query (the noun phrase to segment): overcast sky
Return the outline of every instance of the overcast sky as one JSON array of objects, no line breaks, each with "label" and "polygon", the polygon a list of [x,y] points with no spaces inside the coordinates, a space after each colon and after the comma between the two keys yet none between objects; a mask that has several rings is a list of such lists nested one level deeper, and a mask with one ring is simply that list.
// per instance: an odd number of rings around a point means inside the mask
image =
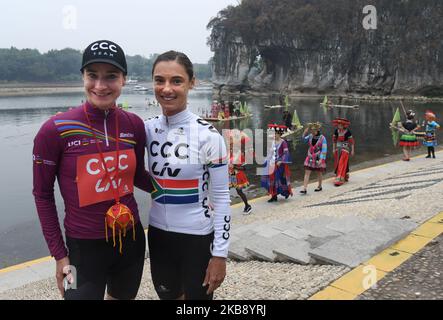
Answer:
[{"label": "overcast sky", "polygon": [[236,5],[240,0],[126,0],[122,1],[112,0],[73,0],[69,1],[43,0],[0,0],[0,48],[8,48],[12,46],[19,48],[36,48],[42,53],[52,49],[62,49],[68,47],[82,50],[90,43],[96,40],[105,39],[114,41],[121,45],[128,55],[140,54],[146,56],[153,53],[159,53],[172,49],[183,51],[196,63],[204,63],[208,61],[212,54],[206,43],[209,32],[206,28],[207,23],[222,9],[231,4]]}]

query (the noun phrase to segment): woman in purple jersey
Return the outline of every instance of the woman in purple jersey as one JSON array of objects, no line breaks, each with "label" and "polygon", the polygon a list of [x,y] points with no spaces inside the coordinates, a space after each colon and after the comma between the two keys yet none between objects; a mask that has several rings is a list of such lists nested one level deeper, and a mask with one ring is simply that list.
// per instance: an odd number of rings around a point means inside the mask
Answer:
[{"label": "woman in purple jersey", "polygon": [[[84,52],[81,69],[87,101],[83,105],[53,117],[44,124],[34,139],[33,160],[33,193],[44,236],[51,254],[56,259],[56,276],[58,288],[65,299],[104,299],[106,289],[107,299],[134,299],[138,292],[143,270],[146,240],[133,193],[134,186],[149,192],[153,189],[144,165],[144,157],[146,138],[143,121],[137,116],[115,107],[126,80],[127,68],[125,56],[121,47],[111,41],[101,40],[90,44]],[[58,182],[65,207],[64,221],[66,245],[61,231],[54,199],[54,184],[56,177]]]}]

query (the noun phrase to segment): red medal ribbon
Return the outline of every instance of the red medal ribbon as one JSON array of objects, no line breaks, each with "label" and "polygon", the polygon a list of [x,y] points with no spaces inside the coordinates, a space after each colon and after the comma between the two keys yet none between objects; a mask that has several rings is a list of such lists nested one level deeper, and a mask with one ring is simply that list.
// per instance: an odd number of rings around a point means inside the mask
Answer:
[{"label": "red medal ribbon", "polygon": [[[118,108],[114,107],[116,113],[115,117],[116,137],[116,172],[113,179],[110,175],[100,145],[100,141],[95,132],[87,112],[85,103],[83,107],[85,115],[92,133],[105,170],[105,176],[109,181],[114,194],[115,202],[116,202],[107,212],[105,216],[105,225],[106,241],[108,241],[108,225],[113,231],[113,237],[114,247],[116,246],[115,239],[115,230],[116,224],[119,228],[120,252],[122,254],[122,229],[123,231],[123,236],[126,237],[126,229],[129,222],[132,222],[133,232],[133,239],[135,242],[135,226],[133,214],[129,208],[125,205],[120,203],[119,184],[118,178],[119,172],[119,131],[118,112]],[[114,188],[113,181],[116,183],[116,188]]]},{"label": "red medal ribbon", "polygon": [[[86,110],[86,104],[82,107],[84,107],[84,112],[95,141],[97,148],[104,166],[105,170],[105,179],[108,178],[111,185],[113,191],[116,204],[120,204],[119,188],[118,184],[119,164],[119,124],[118,119],[117,108],[113,107],[116,111],[115,119],[116,133],[116,151],[117,157],[116,159],[117,163],[116,168],[116,172],[113,179],[110,177],[106,163],[104,160],[104,156],[100,146],[99,139],[98,139]],[[117,190],[113,187],[112,180],[116,181]]]}]

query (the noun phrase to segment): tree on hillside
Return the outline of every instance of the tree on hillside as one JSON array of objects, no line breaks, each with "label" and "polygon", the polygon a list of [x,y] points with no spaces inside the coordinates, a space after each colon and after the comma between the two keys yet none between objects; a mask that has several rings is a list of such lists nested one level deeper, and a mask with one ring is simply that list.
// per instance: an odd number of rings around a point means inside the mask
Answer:
[{"label": "tree on hillside", "polygon": [[[69,48],[61,50],[52,50],[42,55],[38,50],[32,49],[18,49],[13,47],[9,49],[0,49],[0,81],[48,82],[67,81],[81,81],[80,67],[82,58],[81,51]],[[128,76],[141,80],[151,80],[151,73],[154,60],[157,58],[158,54],[152,54],[147,58],[140,55],[132,56],[127,56],[128,72]],[[195,64],[197,78],[203,79],[211,79],[211,70],[209,65],[205,64]]]}]

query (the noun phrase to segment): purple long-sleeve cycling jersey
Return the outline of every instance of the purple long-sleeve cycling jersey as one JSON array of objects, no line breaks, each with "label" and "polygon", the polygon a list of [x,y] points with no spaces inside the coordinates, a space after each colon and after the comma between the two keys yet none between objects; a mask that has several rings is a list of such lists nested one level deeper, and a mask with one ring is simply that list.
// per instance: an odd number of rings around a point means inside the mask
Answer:
[{"label": "purple long-sleeve cycling jersey", "polygon": [[[105,111],[95,108],[87,102],[85,105],[56,116],[45,122],[35,137],[33,153],[33,193],[44,236],[51,254],[57,260],[64,258],[67,254],[58,219],[54,196],[54,184],[57,179],[65,207],[65,216],[64,223],[66,235],[77,239],[105,239],[105,213],[115,202],[117,184],[121,202],[132,210],[136,224],[139,220],[139,213],[133,193],[133,185],[148,192],[152,191],[152,185],[144,164],[144,159],[146,136],[143,122],[137,115],[115,108]],[[112,178],[118,170],[118,176],[111,185],[110,178],[105,176],[105,171],[95,138],[89,126],[84,110],[86,110],[103,154],[107,169]],[[119,148],[119,158],[117,162],[116,141],[116,116],[118,120]]]}]

